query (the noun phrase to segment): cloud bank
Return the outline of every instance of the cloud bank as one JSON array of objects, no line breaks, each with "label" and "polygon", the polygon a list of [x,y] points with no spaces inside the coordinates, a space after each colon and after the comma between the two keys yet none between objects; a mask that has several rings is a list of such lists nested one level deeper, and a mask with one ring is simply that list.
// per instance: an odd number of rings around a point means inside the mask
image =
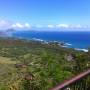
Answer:
[{"label": "cloud bank", "polygon": [[85,30],[89,30],[90,32],[90,27],[86,25],[81,25],[79,24],[75,25],[61,24],[53,25],[51,24],[43,26],[45,25],[31,25],[31,24],[27,22],[23,23],[19,22],[13,22],[6,20],[0,20],[0,30],[4,30],[14,28],[12,29],[21,30],[33,30],[31,29],[40,30],[49,30],[47,31],[52,30],[54,30],[61,31],[59,30],[64,31],[68,30],[67,31],[69,30],[70,32],[70,30],[73,31],[77,30],[75,31],[82,30],[80,31],[87,29]]},{"label": "cloud bank", "polygon": [[17,29],[30,29],[31,27],[32,26],[28,23],[24,23],[24,24],[17,22],[18,23],[13,23],[11,26],[12,28]]},{"label": "cloud bank", "polygon": [[27,23],[14,22],[13,22],[6,20],[0,20],[0,30],[4,30],[13,28],[14,29],[20,29],[18,30],[23,29],[30,29],[31,27],[31,25],[30,24],[26,22]]}]

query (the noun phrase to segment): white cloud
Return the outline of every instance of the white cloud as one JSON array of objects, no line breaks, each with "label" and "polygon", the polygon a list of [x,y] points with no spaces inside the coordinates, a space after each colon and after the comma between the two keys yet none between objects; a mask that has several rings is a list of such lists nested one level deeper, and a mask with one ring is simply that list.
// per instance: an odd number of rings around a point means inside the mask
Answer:
[{"label": "white cloud", "polygon": [[79,29],[86,28],[90,28],[86,25],[82,25],[78,24],[74,25],[64,24],[59,24],[55,26],[57,27],[55,28],[59,28],[72,29]]},{"label": "white cloud", "polygon": [[15,29],[31,29],[31,25],[28,23],[23,23],[17,22],[13,22],[6,20],[0,20],[0,30],[4,30],[12,28]]},{"label": "white cloud", "polygon": [[31,25],[29,23],[25,23],[24,27],[25,26],[27,28],[31,28]]},{"label": "white cloud", "polygon": [[77,26],[76,24],[76,28],[82,28],[82,25],[78,24]]},{"label": "white cloud", "polygon": [[70,25],[69,28],[73,29],[74,28],[78,29],[82,28],[86,28],[85,27],[79,24],[75,25]]},{"label": "white cloud", "polygon": [[13,25],[12,23],[12,28],[19,29],[30,29],[31,27],[32,26],[28,23],[20,24],[22,23],[14,23]]},{"label": "white cloud", "polygon": [[12,23],[9,21],[4,20],[0,20],[0,29],[4,29],[2,30],[10,28]]},{"label": "white cloud", "polygon": [[63,24],[53,25],[51,24],[43,26],[45,25],[38,25],[40,24],[34,25],[33,26],[26,22],[24,23],[17,22],[13,22],[6,20],[0,20],[0,30],[3,30],[12,28],[17,30],[21,29],[19,30],[28,30],[33,29],[42,31],[40,30],[44,31],[42,30],[48,30],[48,31],[52,30],[50,31],[55,30],[90,30],[90,26],[86,25],[81,25],[79,24],[75,25]]},{"label": "white cloud", "polygon": [[46,27],[50,28],[54,28],[56,26],[52,25],[49,25]]},{"label": "white cloud", "polygon": [[13,26],[11,27],[16,28],[24,28],[24,26],[20,23],[16,23],[11,25]]},{"label": "white cloud", "polygon": [[67,24],[59,24],[55,26],[58,28],[69,28],[69,25]]}]

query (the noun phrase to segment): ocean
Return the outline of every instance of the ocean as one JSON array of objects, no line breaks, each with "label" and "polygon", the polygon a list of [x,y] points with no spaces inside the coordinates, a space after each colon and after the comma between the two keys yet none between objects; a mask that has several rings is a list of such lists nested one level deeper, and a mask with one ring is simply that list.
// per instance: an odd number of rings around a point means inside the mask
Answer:
[{"label": "ocean", "polygon": [[86,49],[90,48],[90,32],[78,32],[80,31],[74,32],[76,31],[70,32],[54,32],[56,31],[51,32],[47,31],[48,32],[44,31],[17,31],[13,33],[13,37],[27,39],[37,39],[41,40],[54,41],[63,42],[67,43],[69,47],[74,48]]}]

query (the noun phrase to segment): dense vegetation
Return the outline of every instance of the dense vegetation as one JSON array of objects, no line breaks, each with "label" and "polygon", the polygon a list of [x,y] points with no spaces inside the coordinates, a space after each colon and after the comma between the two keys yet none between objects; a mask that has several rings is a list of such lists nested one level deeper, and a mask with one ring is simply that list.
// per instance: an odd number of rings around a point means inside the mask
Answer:
[{"label": "dense vegetation", "polygon": [[59,45],[56,43],[43,43],[38,41],[34,41],[30,40],[31,41],[15,39],[7,38],[0,38],[0,90],[47,90],[52,87],[65,80],[70,78],[78,73],[87,69],[90,67],[90,52],[87,53],[68,48],[64,48]]}]

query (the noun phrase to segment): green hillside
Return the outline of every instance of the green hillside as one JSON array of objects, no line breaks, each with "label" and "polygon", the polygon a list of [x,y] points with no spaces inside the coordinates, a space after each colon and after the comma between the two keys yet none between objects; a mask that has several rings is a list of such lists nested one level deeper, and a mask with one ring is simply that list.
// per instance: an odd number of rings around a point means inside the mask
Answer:
[{"label": "green hillside", "polygon": [[70,78],[78,73],[87,69],[90,67],[90,52],[87,53],[68,48],[63,48],[61,44],[61,46],[53,42],[54,43],[48,43],[48,44],[37,41],[31,41],[15,39],[8,38],[8,39],[5,38],[1,38],[0,41],[0,90],[47,90],[52,87],[65,80]]}]

